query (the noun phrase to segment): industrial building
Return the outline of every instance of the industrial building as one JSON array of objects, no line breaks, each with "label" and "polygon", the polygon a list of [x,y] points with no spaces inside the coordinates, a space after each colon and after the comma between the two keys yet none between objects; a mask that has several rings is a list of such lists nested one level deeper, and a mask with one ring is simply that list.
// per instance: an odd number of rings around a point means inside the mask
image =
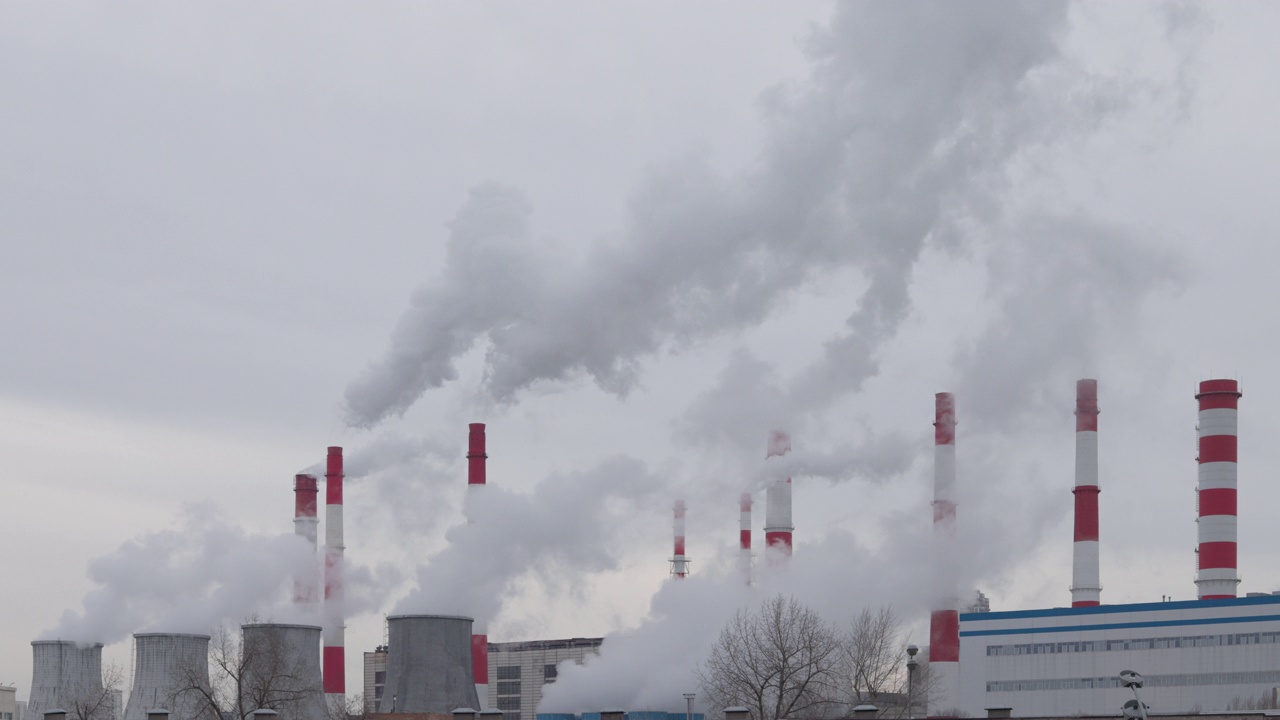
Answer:
[{"label": "industrial building", "polygon": [[556,681],[558,664],[567,660],[580,665],[589,657],[598,654],[604,638],[572,638],[568,639],[497,643],[489,643],[489,672],[494,681],[489,684],[489,706],[502,711],[504,720],[532,720],[537,706],[541,702],[543,686]]},{"label": "industrial building", "polygon": [[[946,664],[950,684],[935,689],[930,698],[930,716],[949,715],[954,710],[976,718],[991,708],[1009,708],[1013,717],[1070,717],[1118,714],[1122,704],[1132,697],[1117,675],[1128,669],[1145,675],[1143,698],[1155,714],[1190,714],[1277,707],[1280,693],[1280,595],[1254,594],[1238,599],[1236,556],[1238,382],[1216,378],[1199,384],[1197,518],[1200,541],[1196,556],[1198,600],[1114,605],[1103,604],[1098,557],[1099,538],[1098,395],[1095,380],[1082,380],[1077,384],[1074,559],[1070,607],[1002,612],[961,613],[954,625],[938,617],[955,611],[946,592],[939,592],[929,653]],[[944,409],[940,394],[938,441],[951,447],[937,456],[935,518],[940,524],[955,517],[955,505],[948,502],[955,479],[954,404]]]}]

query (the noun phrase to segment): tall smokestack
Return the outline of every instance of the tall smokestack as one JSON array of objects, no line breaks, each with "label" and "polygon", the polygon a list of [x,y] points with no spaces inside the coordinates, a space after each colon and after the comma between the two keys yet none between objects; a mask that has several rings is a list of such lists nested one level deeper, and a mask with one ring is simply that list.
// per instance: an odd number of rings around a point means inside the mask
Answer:
[{"label": "tall smokestack", "polygon": [[689,560],[686,554],[685,520],[686,506],[683,499],[677,499],[673,505],[674,518],[673,522],[674,546],[671,574],[676,578],[683,579],[688,575]]},{"label": "tall smokestack", "polygon": [[1072,607],[1096,606],[1100,604],[1099,528],[1098,517],[1098,453],[1097,420],[1099,412],[1096,379],[1082,379],[1077,382],[1075,486],[1073,490],[1075,501],[1072,600]]},{"label": "tall smokestack", "polygon": [[743,492],[740,499],[740,564],[744,582],[748,585],[752,584],[751,526],[752,504],[752,494],[748,492]]},{"label": "tall smokestack", "polygon": [[1238,401],[1241,396],[1237,381],[1228,379],[1201,381],[1196,397],[1199,402],[1198,433],[1198,513],[1197,586],[1199,599],[1236,598],[1239,580],[1237,572],[1237,423]]},{"label": "tall smokestack", "polygon": [[[297,474],[295,478],[295,534],[306,539],[314,552],[317,548],[318,536],[317,530],[318,526],[317,505],[318,486],[316,477],[308,474]],[[309,604],[315,602],[317,595],[317,585],[314,567],[309,565],[309,570],[302,576],[295,579],[294,602],[300,604]]]},{"label": "tall smokestack", "polygon": [[[472,674],[479,703],[477,709],[488,708],[488,652],[487,619],[477,611],[471,637]],[[468,492],[477,492],[487,484],[486,471],[487,457],[485,427],[485,423],[470,423],[468,438]]]},{"label": "tall smokestack", "polygon": [[325,611],[323,633],[323,689],[330,707],[342,707],[345,703],[345,667],[343,561],[344,550],[343,513],[343,482],[344,476],[342,447],[328,447],[326,474],[326,499]]},{"label": "tall smokestack", "polygon": [[[792,482],[790,476],[775,482],[766,490],[766,510],[765,539],[767,548],[775,548],[788,557],[792,554],[793,543],[792,506]],[[766,458],[784,456],[791,448],[790,434],[782,431],[774,431],[770,433]]]},{"label": "tall smokestack", "polygon": [[933,575],[936,583],[931,617],[929,659],[931,676],[934,682],[928,707],[929,717],[944,717],[954,713],[959,704],[959,656],[958,585],[955,553],[956,503],[955,413],[953,396],[949,393],[937,393],[935,399],[935,477],[933,511],[935,548],[934,555],[935,566]]}]

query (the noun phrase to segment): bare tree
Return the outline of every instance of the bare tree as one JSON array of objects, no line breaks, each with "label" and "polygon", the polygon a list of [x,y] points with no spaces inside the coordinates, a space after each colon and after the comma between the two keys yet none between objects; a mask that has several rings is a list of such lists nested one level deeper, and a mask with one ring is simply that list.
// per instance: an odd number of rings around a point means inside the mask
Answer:
[{"label": "bare tree", "polygon": [[120,709],[117,706],[125,673],[118,664],[112,663],[105,666],[102,671],[101,685],[95,684],[90,686],[73,688],[64,702],[69,720],[114,720]]},{"label": "bare tree", "polygon": [[[217,628],[211,638],[207,670],[203,667],[178,667],[180,676],[174,702],[185,705],[195,720],[221,720],[226,716],[245,718],[258,708],[276,709],[283,717],[312,719],[312,715],[323,712],[322,690],[317,682],[309,677],[304,663],[290,652],[281,633],[271,628],[247,640],[235,626],[222,625]],[[245,621],[254,622],[256,617]]]},{"label": "bare tree", "polygon": [[745,706],[756,720],[817,718],[838,704],[840,635],[814,611],[795,600],[779,595],[764,601],[756,611],[739,610],[723,629],[709,656],[698,670],[701,687],[711,705],[720,710],[732,706]]},{"label": "bare tree", "polygon": [[880,708],[880,716],[901,717],[908,715],[908,703],[923,707],[930,685],[927,663],[921,662],[914,672],[914,677],[908,676],[906,648],[907,644],[900,619],[892,607],[886,606],[874,611],[865,607],[851,621],[842,643],[840,673],[844,681],[844,700],[851,707],[863,704],[872,704]]}]

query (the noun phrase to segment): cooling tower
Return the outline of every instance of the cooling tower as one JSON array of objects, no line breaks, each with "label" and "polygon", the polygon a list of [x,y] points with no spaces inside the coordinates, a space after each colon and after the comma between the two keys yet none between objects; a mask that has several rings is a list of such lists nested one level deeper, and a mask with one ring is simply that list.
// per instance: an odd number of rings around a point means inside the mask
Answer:
[{"label": "cooling tower", "polygon": [[94,720],[113,720],[113,706],[110,696],[103,687],[101,657],[102,643],[81,647],[70,641],[33,641],[33,675],[26,717],[41,718],[46,710],[63,709],[74,712],[76,708],[96,708],[97,712],[93,713]]},{"label": "cooling tower", "polygon": [[282,720],[313,720],[327,716],[322,684],[320,658],[321,627],[311,625],[263,623],[242,625],[242,650],[245,660],[243,705],[246,709],[267,708],[276,710]]},{"label": "cooling tower", "polygon": [[209,688],[208,648],[210,637],[205,635],[184,634],[147,633],[134,635],[135,647],[135,663],[132,688],[123,720],[147,720],[149,711],[157,709],[169,710],[171,720],[195,720],[204,708],[201,691]]},{"label": "cooling tower", "polygon": [[386,682],[378,712],[387,713],[393,709],[402,713],[450,713],[457,708],[475,708],[479,703],[472,675],[471,645],[472,617],[425,615],[399,615],[388,617],[389,648]]}]

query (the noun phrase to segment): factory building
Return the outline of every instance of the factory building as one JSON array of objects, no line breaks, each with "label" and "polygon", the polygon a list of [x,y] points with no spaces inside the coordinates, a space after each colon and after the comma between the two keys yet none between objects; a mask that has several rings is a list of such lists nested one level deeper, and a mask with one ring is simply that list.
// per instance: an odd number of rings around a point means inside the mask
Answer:
[{"label": "factory building", "polygon": [[1115,715],[1133,693],[1119,684],[1118,673],[1134,669],[1146,678],[1141,698],[1156,712],[1163,714],[1225,711],[1274,700],[1280,684],[1280,594],[1239,598],[1075,607],[1041,610],[962,614],[960,620],[961,710],[977,718],[989,707],[1011,707],[1014,717],[1047,716]]},{"label": "factory building", "polygon": [[1122,704],[1133,697],[1117,676],[1128,669],[1146,677],[1142,697],[1154,715],[1191,714],[1278,707],[1280,698],[1280,595],[1252,594],[1238,599],[1236,518],[1237,504],[1237,406],[1241,395],[1237,381],[1218,379],[1201,382],[1198,391],[1197,504],[1198,546],[1195,557],[1197,600],[1113,605],[1104,604],[1098,559],[1099,533],[1098,395],[1095,380],[1082,380],[1077,384],[1074,557],[1070,607],[1002,612],[961,613],[954,639],[959,642],[959,694],[930,697],[930,716],[946,715],[953,709],[977,718],[992,708],[1009,708],[1013,717],[1075,717],[1089,715],[1118,715]]},{"label": "factory building", "polygon": [[598,654],[604,638],[572,638],[567,639],[498,643],[489,643],[489,674],[493,680],[489,686],[488,706],[503,711],[503,720],[533,720],[535,711],[542,698],[543,685],[556,681],[558,663],[569,661],[582,665],[587,657]]}]

